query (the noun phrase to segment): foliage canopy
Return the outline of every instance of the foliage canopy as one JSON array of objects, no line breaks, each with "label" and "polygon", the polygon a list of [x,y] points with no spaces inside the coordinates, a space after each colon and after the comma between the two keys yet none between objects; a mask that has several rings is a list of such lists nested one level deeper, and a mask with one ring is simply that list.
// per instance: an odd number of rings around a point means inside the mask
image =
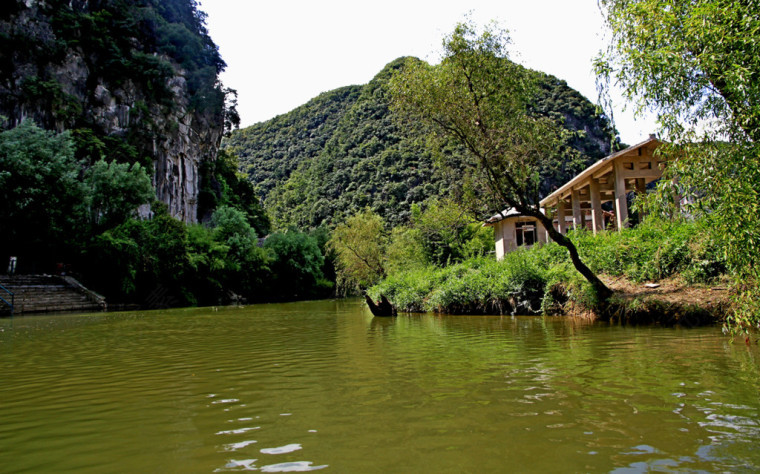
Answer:
[{"label": "foliage canopy", "polygon": [[[621,86],[625,97],[640,111],[651,109],[657,114],[665,138],[673,143],[664,150],[676,163],[670,170],[678,177],[677,186],[696,203],[690,210],[710,220],[708,228],[718,243],[722,241],[727,263],[736,277],[740,295],[738,310],[729,322],[730,329],[760,327],[760,222],[757,218],[760,207],[760,20],[757,1],[734,2],[727,0],[600,0],[610,32],[610,43],[597,59],[596,66],[602,97],[608,97],[609,84],[613,81]],[[672,187],[677,182],[665,182],[664,186]]]},{"label": "foliage canopy", "polygon": [[85,193],[84,185],[79,179],[80,166],[74,155],[74,150],[69,133],[56,134],[39,128],[30,120],[26,120],[17,127],[0,133],[0,230],[0,246],[6,249],[10,247],[25,255],[48,254],[52,243],[71,243],[77,222],[77,213],[81,211]]},{"label": "foliage canopy", "polygon": [[340,289],[347,293],[357,293],[375,284],[387,275],[383,259],[387,245],[387,236],[382,218],[371,210],[365,209],[364,211],[346,219],[344,223],[338,225],[333,231],[328,245],[336,255],[336,261],[337,283]]},{"label": "foliage canopy", "polygon": [[100,160],[83,169],[83,163],[76,159],[71,134],[67,132],[57,134],[40,128],[30,120],[25,120],[17,127],[0,133],[0,228],[4,229],[0,237],[0,248],[22,255],[24,264],[52,258],[57,253],[57,258],[70,257],[79,242],[89,240],[89,229],[100,230],[120,224],[132,215],[137,207],[148,202],[153,194],[150,179],[139,164],[121,164]]}]

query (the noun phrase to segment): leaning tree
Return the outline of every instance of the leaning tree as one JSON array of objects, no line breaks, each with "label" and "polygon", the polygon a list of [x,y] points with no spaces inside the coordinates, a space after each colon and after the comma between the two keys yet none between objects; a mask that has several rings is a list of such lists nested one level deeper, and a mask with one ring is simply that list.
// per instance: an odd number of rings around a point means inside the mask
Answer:
[{"label": "leaning tree", "polygon": [[392,80],[390,86],[393,106],[400,116],[432,125],[431,143],[441,145],[453,140],[465,149],[466,162],[464,166],[479,196],[493,209],[513,208],[524,215],[533,217],[541,222],[551,239],[567,250],[575,268],[593,286],[601,302],[607,300],[612,292],[581,259],[573,242],[554,228],[552,219],[541,212],[539,206],[540,170],[545,169],[550,162],[560,159],[562,133],[559,125],[548,118],[530,112],[530,106],[537,96],[535,74],[510,60],[508,48],[511,41],[508,32],[493,24],[479,32],[474,23],[462,22],[444,40],[440,64],[432,65],[411,58]]}]

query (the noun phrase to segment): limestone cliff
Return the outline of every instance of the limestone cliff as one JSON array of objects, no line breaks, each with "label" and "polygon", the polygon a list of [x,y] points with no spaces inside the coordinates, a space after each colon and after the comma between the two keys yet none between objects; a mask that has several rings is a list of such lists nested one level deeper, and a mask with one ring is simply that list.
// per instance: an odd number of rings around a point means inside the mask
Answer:
[{"label": "limestone cliff", "polygon": [[[225,126],[225,93],[218,81],[218,75],[225,66],[204,27],[204,17],[193,0],[139,0],[127,2],[122,0],[5,0],[0,8],[0,114],[5,117],[4,127],[14,126],[27,117],[48,129],[71,131],[77,142],[78,154],[86,161],[102,157],[129,162],[140,162],[154,170],[153,181],[157,199],[165,203],[173,216],[187,223],[196,222],[201,162],[215,159]],[[140,214],[149,214],[147,207]]]}]

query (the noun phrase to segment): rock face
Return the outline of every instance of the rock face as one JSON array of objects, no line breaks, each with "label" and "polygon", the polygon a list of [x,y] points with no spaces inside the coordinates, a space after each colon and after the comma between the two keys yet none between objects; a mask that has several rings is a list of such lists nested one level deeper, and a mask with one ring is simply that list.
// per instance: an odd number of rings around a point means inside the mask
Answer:
[{"label": "rock face", "polygon": [[[154,105],[147,111],[134,109],[141,103],[139,90],[132,82],[110,91],[102,84],[98,84],[86,112],[96,124],[112,136],[125,137],[135,125],[145,124],[149,120],[151,134],[148,151],[153,163],[153,185],[156,191],[156,198],[167,205],[171,215],[187,223],[197,222],[197,207],[199,188],[199,168],[202,161],[215,159],[222,136],[223,124],[210,122],[209,117],[189,110],[186,80],[180,73],[170,78],[167,85],[173,96],[174,106],[169,110]],[[148,206],[143,206],[140,210],[141,217],[147,217],[151,214]]]},{"label": "rock face", "polygon": [[[88,22],[95,22],[104,2],[84,1],[3,0],[11,2],[0,9],[0,114],[6,119],[3,127],[13,127],[28,117],[44,128],[58,131],[71,130],[81,149],[96,150],[107,159],[138,162],[153,168],[153,182],[157,199],[167,205],[171,215],[187,223],[196,222],[201,162],[215,160],[224,129],[224,101],[213,70],[206,76],[216,100],[199,107],[194,99],[201,91],[199,85],[190,86],[191,74],[178,60],[152,45],[162,43],[162,38],[138,35],[147,27],[137,22],[134,37],[86,38]],[[161,9],[154,1],[142,0],[127,9]],[[79,28],[62,26],[63,12],[69,15]],[[110,57],[98,49],[102,43],[119,50]],[[151,213],[147,205],[139,213],[146,218]],[[132,11],[119,12],[131,19]],[[189,11],[196,14],[193,5]]]}]

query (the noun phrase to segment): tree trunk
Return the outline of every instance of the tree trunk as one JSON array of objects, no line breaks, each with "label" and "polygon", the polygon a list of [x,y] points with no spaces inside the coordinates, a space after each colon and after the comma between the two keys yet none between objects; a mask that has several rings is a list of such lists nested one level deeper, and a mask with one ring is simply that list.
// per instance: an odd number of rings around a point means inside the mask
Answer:
[{"label": "tree trunk", "polygon": [[517,209],[522,213],[537,218],[543,225],[551,239],[561,246],[567,249],[574,267],[593,287],[599,299],[599,302],[603,304],[607,302],[614,292],[602,282],[594,272],[581,260],[577,249],[572,241],[554,228],[552,219],[540,212],[536,212],[531,209],[523,208],[525,209]]}]

